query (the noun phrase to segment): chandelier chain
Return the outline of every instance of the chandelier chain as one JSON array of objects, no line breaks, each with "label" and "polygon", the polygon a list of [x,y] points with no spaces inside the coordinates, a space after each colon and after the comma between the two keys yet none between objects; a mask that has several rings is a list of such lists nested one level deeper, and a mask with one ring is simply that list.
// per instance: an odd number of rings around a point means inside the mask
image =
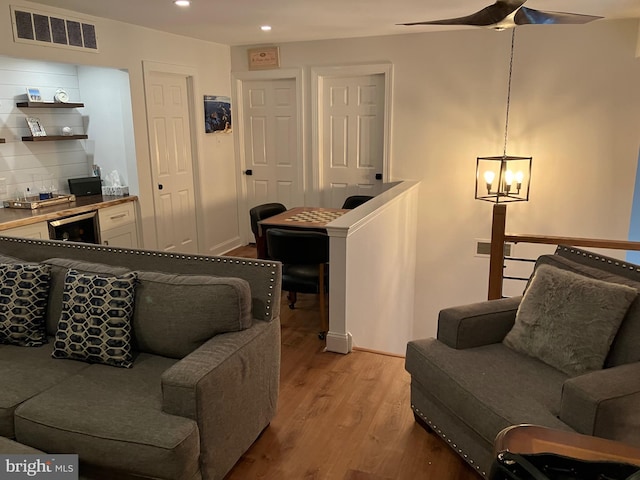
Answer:
[{"label": "chandelier chain", "polygon": [[505,128],[504,137],[504,145],[503,156],[506,156],[507,146],[508,131],[509,115],[510,104],[511,86],[513,66],[514,51],[515,35],[516,28],[512,28],[512,33],[511,45],[510,60],[509,69],[508,84],[508,88],[506,110]]}]

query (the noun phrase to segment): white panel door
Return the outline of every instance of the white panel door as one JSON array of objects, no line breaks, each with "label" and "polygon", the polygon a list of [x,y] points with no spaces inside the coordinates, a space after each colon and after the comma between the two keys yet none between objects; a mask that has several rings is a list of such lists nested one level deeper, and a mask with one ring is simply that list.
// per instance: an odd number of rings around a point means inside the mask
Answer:
[{"label": "white panel door", "polygon": [[[245,176],[248,209],[263,203],[278,202],[289,208],[303,205],[304,199],[301,159],[299,157],[298,132],[298,113],[296,79],[254,80],[243,82],[244,155],[245,161]],[[248,222],[248,212],[245,216]]]},{"label": "white panel door", "polygon": [[321,125],[321,145],[320,166],[322,173],[323,204],[328,207],[339,208],[347,196],[354,195],[375,195],[381,192],[382,179],[376,179],[377,174],[382,175],[384,158],[385,79],[383,73],[350,77],[325,77],[322,82]]},{"label": "white panel door", "polygon": [[192,153],[187,78],[181,75],[151,71],[146,80],[146,97],[154,187],[154,197],[157,243],[159,249],[184,253],[198,253]]}]

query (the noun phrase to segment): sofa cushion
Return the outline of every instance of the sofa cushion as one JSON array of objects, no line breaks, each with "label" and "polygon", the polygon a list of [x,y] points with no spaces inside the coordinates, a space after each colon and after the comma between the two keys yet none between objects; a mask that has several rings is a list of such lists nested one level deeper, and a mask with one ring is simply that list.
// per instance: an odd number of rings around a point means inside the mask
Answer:
[{"label": "sofa cushion", "polygon": [[0,254],[0,263],[12,264],[23,263],[32,263],[30,262],[26,262],[18,258],[2,254]]},{"label": "sofa cushion", "polygon": [[130,273],[117,277],[101,274],[80,273],[72,269],[66,275],[63,298],[63,308],[55,338],[53,358],[66,358],[129,368],[132,364],[131,339],[131,322],[137,274]]},{"label": "sofa cushion", "polygon": [[48,266],[35,264],[0,264],[0,343],[11,344],[30,347],[43,345],[47,341],[45,327],[45,316],[49,290],[49,280],[50,272]]},{"label": "sofa cushion", "polygon": [[40,263],[50,266],[51,273],[49,299],[46,318],[46,325],[47,335],[51,336],[55,335],[62,310],[62,299],[66,274],[70,268],[83,273],[97,273],[115,276],[123,275],[131,271],[127,268],[98,263],[79,261],[63,258],[51,258]]},{"label": "sofa cushion", "polygon": [[567,426],[556,417],[560,409],[562,385],[567,376],[558,370],[532,357],[520,354],[501,343],[459,350],[447,346],[438,340],[430,338],[411,341],[407,344],[406,369],[411,375],[412,383],[417,382],[423,392],[427,392],[448,409],[449,414],[454,416],[464,423],[470,425],[488,444],[492,445],[498,432],[509,425],[527,423],[543,425],[568,431]]},{"label": "sofa cushion", "polygon": [[43,454],[44,452],[35,449],[26,445],[24,445],[4,437],[0,437],[0,452],[3,454],[28,455],[32,455]]},{"label": "sofa cushion", "polygon": [[602,368],[612,341],[628,309],[639,292],[631,287],[590,278],[547,265],[542,265],[537,268],[517,311],[515,324],[503,341],[508,347],[539,359],[569,375],[574,376]]},{"label": "sofa cushion", "polygon": [[245,280],[237,278],[191,275],[179,275],[140,271],[138,275],[139,283],[137,288],[133,322],[133,329],[137,350],[175,358],[183,358],[216,334],[237,331],[248,328],[252,321],[251,311],[252,303],[249,284]]},{"label": "sofa cushion", "polygon": [[4,344],[0,348],[0,377],[2,381],[2,388],[0,388],[0,436],[9,437],[14,437],[14,411],[18,405],[57,384],[62,380],[90,366],[88,364],[67,360],[56,360],[51,357],[53,343],[51,342],[46,345],[36,348],[26,348]]},{"label": "sofa cushion", "polygon": [[[631,277],[640,277],[635,268],[624,267],[622,262],[617,261],[611,262],[604,257],[596,256],[603,259],[597,262],[591,252],[588,255],[576,254],[572,256],[576,261],[564,257],[559,254],[553,255],[543,255],[537,259],[536,268],[542,265],[550,265],[588,277],[629,286],[640,292],[640,280]],[[638,294],[628,310],[613,341],[605,363],[605,367],[611,367],[640,361],[640,349],[636,347],[640,342],[640,294]],[[571,252],[581,252],[579,249],[572,248]],[[578,263],[583,260],[586,264]],[[570,252],[565,252],[568,256]]]},{"label": "sofa cushion", "polygon": [[21,405],[15,412],[16,440],[46,451],[52,450],[77,453],[82,461],[95,466],[118,469],[147,478],[178,479],[191,479],[197,471],[200,451],[198,426],[194,420],[162,413],[161,373],[174,364],[176,360],[140,353],[132,369],[122,369],[96,364],[92,365]]}]

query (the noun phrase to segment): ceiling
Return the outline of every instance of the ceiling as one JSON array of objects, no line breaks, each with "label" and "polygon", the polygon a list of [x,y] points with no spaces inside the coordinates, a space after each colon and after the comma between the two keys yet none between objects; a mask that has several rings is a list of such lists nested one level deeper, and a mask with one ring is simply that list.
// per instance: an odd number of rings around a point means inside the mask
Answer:
[{"label": "ceiling", "polygon": [[[451,29],[456,27],[436,26],[398,26],[394,24],[465,16],[491,4],[492,0],[246,0],[193,0],[189,8],[176,7],[171,0],[116,0],[98,1],[76,0],[34,0],[38,3],[99,17],[108,18],[186,36],[230,45],[271,44],[295,41],[401,34]],[[525,6],[540,10],[576,13],[599,16],[609,19],[628,18],[640,18],[640,0],[529,0]],[[272,32],[262,32],[259,27],[266,24],[272,26]],[[545,25],[536,28],[550,28]]]}]

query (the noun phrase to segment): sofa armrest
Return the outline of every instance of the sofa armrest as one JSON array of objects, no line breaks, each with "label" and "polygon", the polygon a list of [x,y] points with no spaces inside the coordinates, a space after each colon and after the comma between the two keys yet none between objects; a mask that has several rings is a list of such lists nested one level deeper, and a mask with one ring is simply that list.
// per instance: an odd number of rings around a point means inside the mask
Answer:
[{"label": "sofa armrest", "polygon": [[514,324],[516,313],[522,297],[518,296],[509,298],[487,301],[444,309],[439,312],[437,338],[451,348],[462,349],[501,342]]},{"label": "sofa armrest", "polygon": [[217,335],[164,372],[161,379],[163,399],[162,409],[166,413],[190,418],[196,421],[200,432],[202,465],[217,466],[214,478],[221,478],[250,446],[275,415],[279,391],[280,363],[280,323],[277,317],[268,322],[257,321],[248,329],[238,332]]},{"label": "sofa armrest", "polygon": [[611,439],[633,444],[640,445],[640,362],[614,367],[596,371],[568,379],[564,383],[559,418],[579,433]]}]

